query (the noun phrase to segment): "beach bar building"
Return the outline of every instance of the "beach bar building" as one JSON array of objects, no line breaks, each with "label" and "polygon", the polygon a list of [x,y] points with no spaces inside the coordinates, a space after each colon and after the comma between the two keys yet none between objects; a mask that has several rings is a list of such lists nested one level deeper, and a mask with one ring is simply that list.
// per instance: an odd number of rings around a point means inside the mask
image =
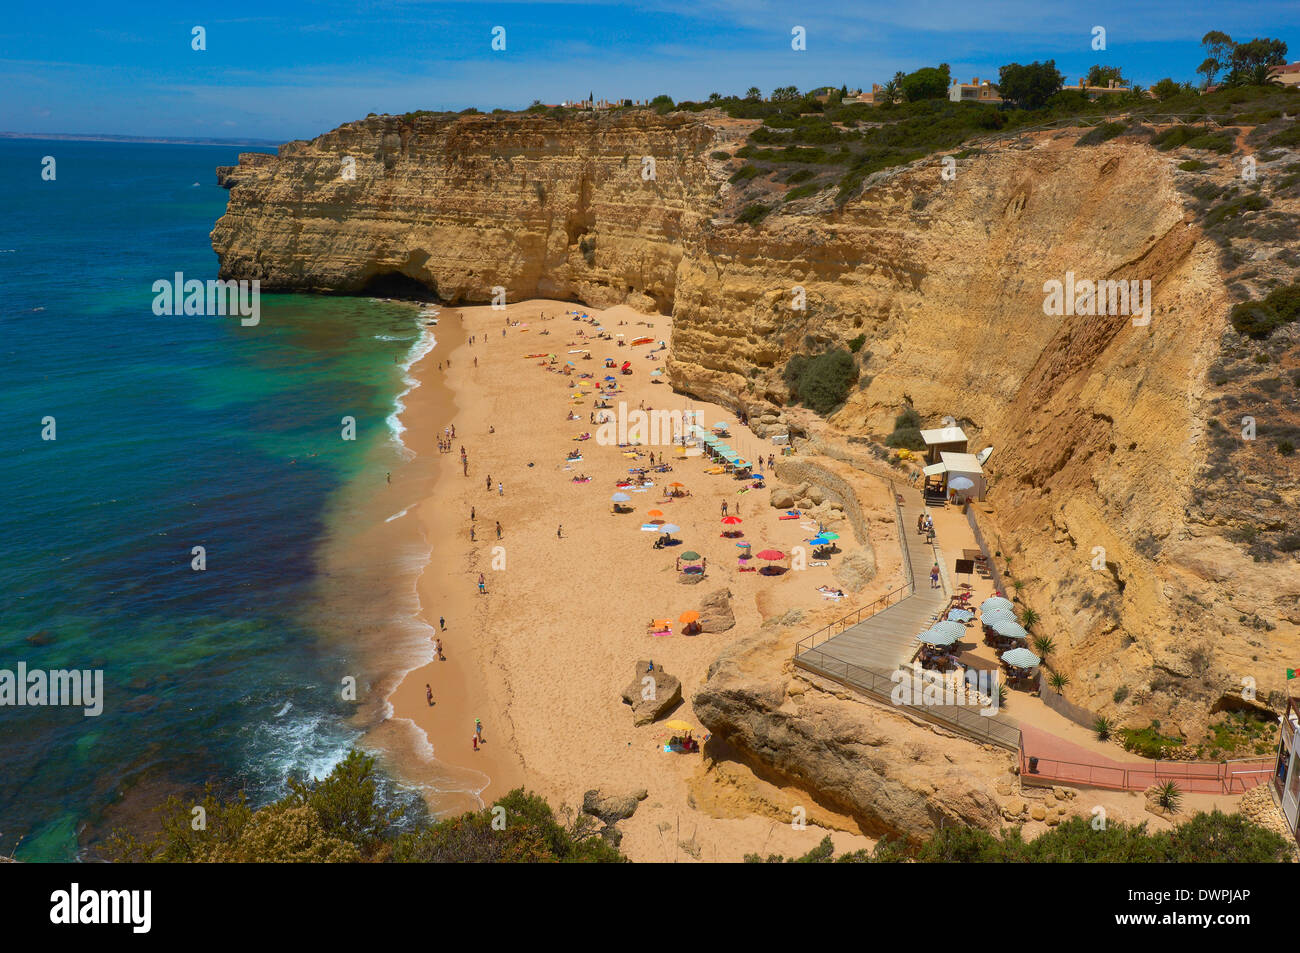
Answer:
[{"label": "beach bar building", "polygon": [[952,426],[938,429],[926,430],[921,430],[920,434],[925,445],[927,464],[936,464],[940,462],[940,453],[946,451],[951,452],[964,453],[968,451],[968,438],[960,427]]},{"label": "beach bar building", "polygon": [[1278,750],[1278,757],[1273,779],[1273,788],[1288,826],[1296,840],[1300,843],[1300,751],[1296,748],[1300,740],[1300,701],[1292,695],[1288,700],[1286,712],[1282,719]]},{"label": "beach bar building", "polygon": [[988,489],[982,467],[975,455],[963,452],[939,451],[939,461],[923,468],[925,479],[925,492],[927,499],[946,500],[954,493],[962,500],[983,500]]}]

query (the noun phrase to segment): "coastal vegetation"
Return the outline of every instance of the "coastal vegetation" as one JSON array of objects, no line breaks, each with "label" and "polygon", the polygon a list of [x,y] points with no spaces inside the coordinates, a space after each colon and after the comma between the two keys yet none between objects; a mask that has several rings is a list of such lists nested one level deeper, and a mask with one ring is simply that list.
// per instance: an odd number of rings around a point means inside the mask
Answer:
[{"label": "coastal vegetation", "polygon": [[828,415],[844,402],[858,376],[858,370],[850,351],[837,348],[815,356],[797,354],[791,357],[784,370],[784,379],[789,389],[791,403],[800,402],[823,416]]},{"label": "coastal vegetation", "polygon": [[[1030,841],[1025,841],[1019,828],[1006,828],[998,836],[976,827],[948,826],[920,846],[909,846],[893,840],[883,840],[871,851],[863,850],[836,855],[829,835],[816,848],[801,857],[788,859],[780,855],[746,855],[748,863],[1064,863],[1272,863],[1288,861],[1291,849],[1285,838],[1239,814],[1216,812],[1198,813],[1167,831],[1149,832],[1145,823],[1134,825],[1112,820],[1098,831],[1087,818],[1073,817]],[[1158,792],[1164,808],[1176,812],[1182,794],[1176,789]]]},{"label": "coastal vegetation", "polygon": [[440,821],[430,820],[421,799],[386,797],[372,757],[353,751],[322,780],[289,779],[289,794],[257,810],[251,808],[242,792],[229,799],[219,797],[209,788],[198,803],[173,797],[160,807],[161,829],[147,836],[115,831],[101,850],[102,859],[123,862],[201,863],[206,862],[621,862],[626,859],[597,833],[598,821],[583,813],[564,823],[541,797],[517,788],[483,810]]}]

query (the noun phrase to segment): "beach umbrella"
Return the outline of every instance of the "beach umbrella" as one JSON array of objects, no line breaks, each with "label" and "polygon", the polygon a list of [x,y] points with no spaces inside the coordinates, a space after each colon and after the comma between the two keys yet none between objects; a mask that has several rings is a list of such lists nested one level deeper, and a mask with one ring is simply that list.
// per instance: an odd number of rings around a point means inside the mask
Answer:
[{"label": "beach umbrella", "polygon": [[682,554],[679,558],[685,561],[698,561],[702,558],[699,554],[692,550]]},{"label": "beach umbrella", "polygon": [[647,511],[647,515],[653,517],[660,517],[664,516],[663,511],[656,509],[652,509]]},{"label": "beach umbrella", "polygon": [[671,720],[664,723],[665,727],[674,731],[689,732],[695,731],[692,726],[680,720]]},{"label": "beach umbrella", "polygon": [[685,484],[678,482],[673,482],[667,485],[671,487],[678,488],[684,488]]},{"label": "beach umbrella", "polygon": [[823,532],[818,535],[828,540],[836,540],[840,538],[839,534],[832,532]]},{"label": "beach umbrella", "polygon": [[948,481],[948,487],[950,490],[961,491],[972,489],[974,488],[974,483],[966,477],[958,477]]},{"label": "beach umbrella", "polygon": [[957,637],[949,633],[942,632],[935,628],[922,633],[917,636],[918,640],[929,645],[942,646],[949,646],[953,644],[957,641]]},{"label": "beach umbrella", "polygon": [[669,534],[675,533],[680,531],[681,527],[675,524],[669,523],[661,526],[660,528],[661,532]]},{"label": "beach umbrella", "polygon": [[937,623],[933,626],[931,631],[940,632],[953,635],[955,639],[960,639],[965,633],[965,627],[958,622],[949,620],[944,620]]},{"label": "beach umbrella", "polygon": [[603,379],[606,381],[616,381],[616,378],[610,375],[606,375]]},{"label": "beach umbrella", "polygon": [[1000,620],[990,625],[996,633],[1004,637],[1024,640],[1028,638],[1028,633],[1019,623],[1012,620]]},{"label": "beach umbrella", "polygon": [[1014,607],[1012,602],[1001,596],[992,596],[985,600],[979,605],[982,612],[993,608],[1000,607],[1008,609],[1013,609]]},{"label": "beach umbrella", "polygon": [[820,536],[818,536],[808,540],[809,545],[817,547],[823,546],[829,544],[830,540]]},{"label": "beach umbrella", "polygon": [[1030,668],[1038,666],[1041,662],[1040,658],[1026,648],[1018,647],[1002,653],[1001,659],[1016,668]]},{"label": "beach umbrella", "polygon": [[701,614],[697,611],[691,610],[686,612],[685,612],[679,617],[679,621],[685,624],[690,624],[699,620]]},{"label": "beach umbrella", "polygon": [[953,609],[948,615],[947,619],[962,622],[969,621],[975,617],[974,613],[966,609]]},{"label": "beach umbrella", "polygon": [[628,495],[620,492],[612,495],[611,500],[617,503],[628,502],[632,498]]},{"label": "beach umbrella", "polygon": [[1009,610],[989,610],[981,613],[981,621],[983,625],[991,627],[997,623],[1017,621],[1013,612]]},{"label": "beach umbrella", "polygon": [[659,376],[663,374],[663,370],[660,368],[652,371],[650,376]]},{"label": "beach umbrella", "polygon": [[758,552],[758,558],[770,561],[777,561],[785,558],[785,554],[781,551],[773,549],[769,549]]},{"label": "beach umbrella", "polygon": [[714,429],[728,429],[729,425],[726,421],[717,422],[713,425]]},{"label": "beach umbrella", "polygon": [[742,518],[735,516],[727,516],[722,518],[721,523],[728,525],[737,525],[743,522]]}]

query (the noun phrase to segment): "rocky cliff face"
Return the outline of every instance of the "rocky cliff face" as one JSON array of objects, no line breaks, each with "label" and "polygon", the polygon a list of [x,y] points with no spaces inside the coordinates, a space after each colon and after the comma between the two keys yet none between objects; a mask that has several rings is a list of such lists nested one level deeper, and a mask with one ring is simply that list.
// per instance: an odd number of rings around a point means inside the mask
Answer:
[{"label": "rocky cliff face", "polygon": [[[965,426],[975,450],[993,446],[990,530],[1057,646],[1052,662],[1072,678],[1070,700],[1138,724],[1155,714],[1193,736],[1213,708],[1254,678],[1262,698],[1284,686],[1284,669],[1300,661],[1300,577],[1294,555],[1264,564],[1205,525],[1208,371],[1218,358],[1229,304],[1216,251],[1193,221],[1173,157],[1133,139],[1075,148],[1076,135],[1044,134],[979,150],[959,160],[951,181],[933,159],[874,175],[860,197],[835,208],[829,193],[785,206],[756,226],[734,223],[724,163],[713,158],[737,130],[713,115],[637,112],[561,120],[535,116],[369,117],[229,172],[231,203],[212,234],[224,278],[262,278],[264,288],[354,293],[423,288],[449,301],[485,301],[501,286],[509,298],[548,297],[674,313],[670,379],[676,389],[754,413],[785,402],[781,370],[792,353],[819,351],[864,335],[861,383],[829,423],[839,436],[883,435],[901,409],[912,406],[931,426],[949,414]],[[1044,281],[1074,279],[1150,281],[1151,323],[1136,327],[1130,315],[1046,315]],[[1269,505],[1295,513],[1298,477],[1290,463]]]},{"label": "rocky cliff face", "polygon": [[272,162],[240,167],[224,176],[232,187],[228,210],[211,234],[223,277],[261,278],[263,289],[353,293],[426,290],[450,302],[487,302],[500,286],[510,301],[533,297],[581,300],[599,308],[625,302],[645,310],[671,311],[682,250],[680,236],[697,230],[719,185],[700,152],[715,134],[708,124],[691,117],[637,112],[567,121],[532,116],[374,117],[345,125],[309,142],[289,142]]}]

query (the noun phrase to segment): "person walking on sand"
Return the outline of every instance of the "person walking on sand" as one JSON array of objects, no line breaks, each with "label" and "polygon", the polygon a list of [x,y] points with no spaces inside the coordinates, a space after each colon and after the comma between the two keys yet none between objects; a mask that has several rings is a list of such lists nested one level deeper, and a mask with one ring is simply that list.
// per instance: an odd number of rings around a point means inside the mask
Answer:
[{"label": "person walking on sand", "polygon": [[391,485],[391,472],[387,472],[389,473],[386,473],[386,480],[388,485]]},{"label": "person walking on sand", "polygon": [[495,522],[496,536],[497,539],[501,539],[502,533],[502,528],[499,520]]},{"label": "person walking on sand", "polygon": [[474,752],[479,752],[479,741],[477,733],[472,736],[472,747]]},{"label": "person walking on sand", "polygon": [[721,512],[723,517],[726,517],[728,514],[728,503],[724,500],[721,504]]},{"label": "person walking on sand", "polygon": [[557,525],[557,538],[563,538],[562,528],[562,524]]},{"label": "person walking on sand", "polygon": [[471,542],[476,542],[476,537],[475,528],[471,525],[470,532],[470,538]]},{"label": "person walking on sand", "polygon": [[463,476],[468,476],[468,463],[466,457],[462,457]]},{"label": "person walking on sand", "polygon": [[440,624],[440,629],[445,632],[446,628],[445,618],[440,616],[439,622]]},{"label": "person walking on sand", "polygon": [[471,520],[472,522],[476,520],[476,511],[474,505],[471,508]]},{"label": "person walking on sand", "polygon": [[478,580],[478,589],[480,594],[486,594],[485,583],[485,578],[481,573]]},{"label": "person walking on sand", "polygon": [[480,744],[483,744],[482,735],[482,725],[481,720],[476,718],[475,721],[475,736]]},{"label": "person walking on sand", "polygon": [[486,490],[490,492],[492,485],[490,474],[488,474],[486,480]]},{"label": "person walking on sand", "polygon": [[937,561],[933,566],[930,573],[931,589],[939,588],[940,569]]},{"label": "person walking on sand", "polygon": [[441,661],[446,661],[443,649],[443,643],[441,638],[437,638],[435,645],[437,658]]},{"label": "person walking on sand", "polygon": [[427,682],[426,685],[426,697],[428,706],[431,707],[435,704],[434,703],[431,687]]},{"label": "person walking on sand", "polygon": [[502,482],[498,481],[497,487],[499,496],[504,496],[504,490]]}]

